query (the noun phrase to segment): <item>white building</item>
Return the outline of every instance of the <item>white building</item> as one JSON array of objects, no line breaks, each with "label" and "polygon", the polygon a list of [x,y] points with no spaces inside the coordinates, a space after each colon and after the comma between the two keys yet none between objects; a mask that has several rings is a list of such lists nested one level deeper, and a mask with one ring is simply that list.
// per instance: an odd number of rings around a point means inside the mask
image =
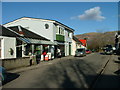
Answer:
[{"label": "white building", "polygon": [[[16,58],[16,38],[12,37],[10,37],[0,36],[0,59],[7,59],[12,58]],[[8,44],[9,44],[9,45],[8,46]]]},{"label": "white building", "polygon": [[34,18],[24,17],[19,19],[18,19],[8,23],[4,25],[6,27],[19,26],[19,25],[35,33],[48,39],[57,44],[58,46],[57,46],[53,48],[58,48],[58,47],[62,50],[61,51],[65,56],[70,55],[71,55],[72,51],[71,53],[72,50],[71,49],[73,34],[74,30],[67,26],[57,21],[53,20],[42,19]]},{"label": "white building", "polygon": [[76,55],[75,54],[76,49],[81,48],[82,48],[82,43],[74,36],[73,35],[72,44],[72,55]]},{"label": "white building", "polygon": [[53,43],[49,40],[36,34],[31,32],[26,29],[21,27],[22,26],[17,26],[9,28],[8,28],[1,26],[0,25],[1,30],[0,28],[0,59],[11,59],[23,57],[27,57],[30,55],[28,55],[31,51],[31,53],[34,52],[38,54],[38,53],[40,54],[42,53],[42,49],[43,45],[46,45],[50,47],[51,46],[55,44]]},{"label": "white building", "polygon": [[1,30],[0,28],[0,59],[5,59],[16,58],[16,38],[14,37],[18,36],[18,34],[9,30],[7,30],[9,29],[1,26],[0,25]]}]

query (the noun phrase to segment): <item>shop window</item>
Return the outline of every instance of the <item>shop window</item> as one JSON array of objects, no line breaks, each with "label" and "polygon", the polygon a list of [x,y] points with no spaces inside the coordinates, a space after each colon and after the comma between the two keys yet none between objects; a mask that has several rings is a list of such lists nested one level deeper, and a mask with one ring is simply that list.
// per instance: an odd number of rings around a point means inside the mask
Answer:
[{"label": "shop window", "polygon": [[22,41],[18,40],[16,42],[16,57],[22,57],[22,47],[21,44],[22,46]]},{"label": "shop window", "polygon": [[28,44],[29,45],[24,46],[25,49],[24,54],[25,55],[30,55],[28,54],[32,53],[32,46]]},{"label": "shop window", "polygon": [[39,45],[35,45],[35,54],[37,55],[41,55],[41,46]]}]

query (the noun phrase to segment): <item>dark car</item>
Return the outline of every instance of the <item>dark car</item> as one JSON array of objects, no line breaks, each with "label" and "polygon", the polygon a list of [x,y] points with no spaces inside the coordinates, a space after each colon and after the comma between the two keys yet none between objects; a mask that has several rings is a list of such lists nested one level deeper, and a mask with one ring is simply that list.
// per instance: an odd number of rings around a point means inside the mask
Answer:
[{"label": "dark car", "polygon": [[110,55],[113,54],[113,49],[112,45],[106,45],[104,48],[104,52],[106,55]]},{"label": "dark car", "polygon": [[86,53],[85,48],[80,48],[76,50],[75,55],[76,56],[86,56]]}]

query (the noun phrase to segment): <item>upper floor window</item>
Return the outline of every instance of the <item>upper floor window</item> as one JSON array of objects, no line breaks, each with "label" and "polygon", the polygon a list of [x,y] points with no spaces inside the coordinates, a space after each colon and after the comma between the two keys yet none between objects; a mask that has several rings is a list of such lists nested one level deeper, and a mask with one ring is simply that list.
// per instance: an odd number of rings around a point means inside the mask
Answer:
[{"label": "upper floor window", "polygon": [[45,29],[49,29],[49,25],[47,24],[45,24]]},{"label": "upper floor window", "polygon": [[57,34],[64,35],[65,31],[66,30],[62,27],[58,26],[56,33]]},{"label": "upper floor window", "polygon": [[72,38],[72,33],[70,32],[68,32],[68,37]]}]

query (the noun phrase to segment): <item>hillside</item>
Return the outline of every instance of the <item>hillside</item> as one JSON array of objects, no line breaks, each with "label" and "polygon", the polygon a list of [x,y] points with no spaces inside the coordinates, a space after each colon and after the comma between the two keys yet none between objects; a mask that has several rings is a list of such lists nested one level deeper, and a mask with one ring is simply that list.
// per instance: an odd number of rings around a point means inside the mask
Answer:
[{"label": "hillside", "polygon": [[87,38],[88,49],[89,48],[93,48],[91,49],[95,48],[99,48],[102,47],[107,44],[112,44],[114,47],[115,33],[118,31],[113,31],[111,32],[97,33],[98,32],[85,33],[86,34],[75,35],[78,39],[82,39]]}]

